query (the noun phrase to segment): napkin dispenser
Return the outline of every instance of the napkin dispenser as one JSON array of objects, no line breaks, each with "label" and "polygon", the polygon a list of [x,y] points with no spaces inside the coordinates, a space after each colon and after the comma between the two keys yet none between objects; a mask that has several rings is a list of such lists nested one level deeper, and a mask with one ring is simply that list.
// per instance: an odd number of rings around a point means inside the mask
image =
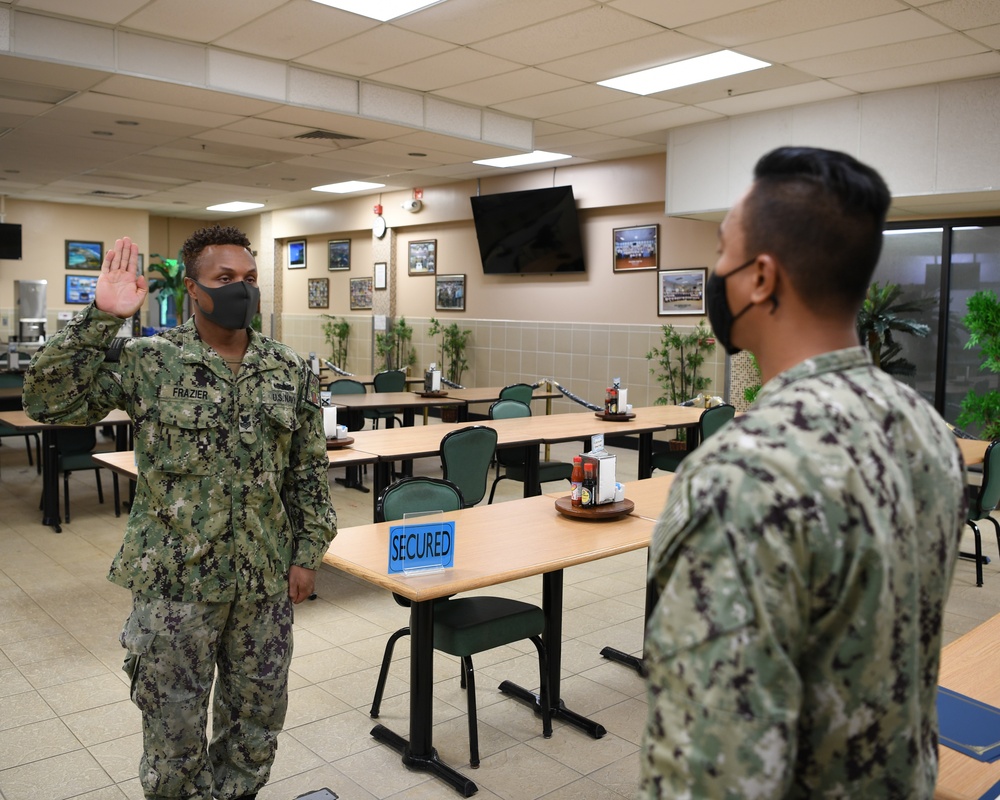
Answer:
[{"label": "napkin dispenser", "polygon": [[336,406],[322,407],[324,434],[327,439],[334,439],[338,438],[337,410]]},{"label": "napkin dispenser", "polygon": [[424,392],[436,392],[441,390],[441,371],[436,368],[436,363],[432,363],[429,368],[425,371],[424,380]]},{"label": "napkin dispenser", "polygon": [[596,488],[595,492],[596,496],[595,504],[604,504],[614,502],[616,493],[616,455],[601,449],[582,454],[583,465],[590,463],[594,465]]}]

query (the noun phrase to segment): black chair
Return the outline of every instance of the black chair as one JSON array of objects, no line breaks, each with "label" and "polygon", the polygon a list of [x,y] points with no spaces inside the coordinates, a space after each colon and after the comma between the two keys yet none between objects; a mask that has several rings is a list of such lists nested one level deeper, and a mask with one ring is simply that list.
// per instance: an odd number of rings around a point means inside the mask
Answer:
[{"label": "black chair", "polygon": [[526,383],[518,383],[505,386],[501,391],[499,395],[500,400],[510,399],[519,401],[530,406],[533,395],[533,387]]},{"label": "black chair", "polygon": [[[92,458],[92,452],[96,444],[96,429],[92,427],[77,428],[60,428],[56,436],[56,446],[58,461],[57,470],[63,474],[63,487],[65,502],[65,522],[70,523],[70,502],[69,479],[72,472],[82,470],[94,470],[96,479],[99,502],[103,504],[104,500],[101,472],[102,466]],[[120,498],[117,474],[112,472],[114,491],[114,508],[116,517],[120,517]]]},{"label": "black chair", "polygon": [[[701,415],[699,422],[699,441],[703,441],[716,432],[727,423],[734,418],[735,408],[731,405],[723,404],[706,409]],[[672,472],[676,471],[682,461],[688,455],[688,450],[670,450],[654,453],[651,460],[652,468]]]},{"label": "black chair", "polygon": [[[401,392],[406,390],[406,373],[401,370],[387,370],[374,375],[373,384],[375,393],[386,392]],[[372,420],[373,428],[379,428],[379,420],[385,420],[387,425],[391,427],[397,422],[401,428],[404,423],[395,415],[400,413],[400,409],[384,409],[382,410],[369,410],[364,412],[366,418]]]},{"label": "black chair", "polygon": [[[496,476],[491,487],[488,504],[493,502],[496,488],[499,481],[507,478],[524,483],[526,476],[526,452],[524,448],[501,448],[496,451]],[[516,418],[531,416],[530,406],[517,400],[509,399],[502,399],[493,403],[489,410],[490,419]],[[562,480],[571,481],[572,464],[567,462],[542,460],[539,464],[539,483]],[[500,467],[504,467],[504,474],[500,473]]]},{"label": "black chair", "polygon": [[[545,622],[542,608],[528,603],[503,597],[476,596],[463,598],[442,598],[434,601],[434,648],[461,658],[461,686],[466,689],[471,767],[479,767],[478,730],[472,655],[529,638],[537,649],[539,660],[540,690],[544,738],[550,738],[552,730],[549,703],[546,650],[541,637]],[[381,521],[397,520],[410,513],[457,510],[465,505],[461,490],[450,481],[427,477],[414,477],[398,481],[384,491],[376,506],[376,520]],[[380,707],[394,647],[399,638],[411,633],[408,626],[393,633],[387,642],[370,713],[373,718],[378,718]],[[409,600],[393,593],[394,600],[402,606],[410,606]]]},{"label": "black chair", "polygon": [[451,431],[441,439],[440,451],[444,478],[458,485],[462,493],[466,507],[474,506],[480,502],[485,495],[491,465],[495,455],[498,435],[495,429],[480,425],[476,425]]},{"label": "black chair", "polygon": [[998,546],[1000,550],[1000,523],[990,513],[1000,505],[1000,449],[996,440],[988,446],[984,455],[982,482],[981,486],[968,486],[969,504],[966,523],[973,531],[975,543],[976,585],[980,588],[983,584],[981,534],[975,520],[988,519],[994,527],[996,532]]}]

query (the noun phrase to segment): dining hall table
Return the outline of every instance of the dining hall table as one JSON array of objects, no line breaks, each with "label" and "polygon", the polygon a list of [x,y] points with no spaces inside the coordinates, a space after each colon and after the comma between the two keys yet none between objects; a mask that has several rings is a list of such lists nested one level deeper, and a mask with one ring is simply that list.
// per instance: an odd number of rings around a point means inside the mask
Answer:
[{"label": "dining hall table", "polygon": [[[376,523],[341,529],[324,557],[325,564],[410,599],[410,670],[408,738],[378,723],[370,735],[399,752],[406,767],[430,772],[467,798],[478,790],[473,781],[440,759],[433,745],[433,637],[434,599],[532,576],[542,576],[542,603],[545,620],[543,639],[547,650],[550,706],[554,721],[561,720],[598,739],[607,732],[602,725],[570,710],[561,695],[561,665],[563,574],[566,568],[646,547],[649,543],[654,523],[639,516],[626,515],[612,521],[590,522],[566,517],[557,511],[552,497],[539,496],[490,505],[472,507],[449,513],[446,518],[455,521],[454,568],[411,575],[388,572],[389,532],[398,522]],[[540,695],[504,680],[499,689],[540,712]]]}]

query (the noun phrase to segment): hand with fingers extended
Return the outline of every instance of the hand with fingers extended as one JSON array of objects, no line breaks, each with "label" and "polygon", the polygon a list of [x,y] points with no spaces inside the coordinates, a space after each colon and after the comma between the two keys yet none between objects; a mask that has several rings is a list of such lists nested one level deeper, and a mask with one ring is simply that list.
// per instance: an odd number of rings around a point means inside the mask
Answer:
[{"label": "hand with fingers extended", "polygon": [[130,317],[141,308],[148,291],[145,277],[137,272],[138,254],[138,246],[127,236],[115,241],[114,247],[107,252],[103,261],[95,295],[95,305],[99,310],[113,314],[124,319]]}]

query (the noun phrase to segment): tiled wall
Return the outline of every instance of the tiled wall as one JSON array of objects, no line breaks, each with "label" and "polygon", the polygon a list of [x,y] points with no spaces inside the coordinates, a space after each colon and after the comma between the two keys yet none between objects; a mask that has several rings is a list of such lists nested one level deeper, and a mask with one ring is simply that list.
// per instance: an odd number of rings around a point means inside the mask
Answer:
[{"label": "tiled wall", "polygon": [[[531,383],[547,378],[553,379],[574,394],[593,403],[602,404],[606,388],[614,377],[621,377],[622,386],[629,388],[629,400],[633,406],[652,405],[661,392],[645,354],[660,343],[661,327],[657,325],[626,325],[482,320],[454,319],[464,329],[472,330],[468,359],[470,366],[461,382],[467,386],[500,386],[521,381]],[[283,315],[283,340],[305,356],[312,351],[329,358],[330,348],[324,339],[321,326],[325,318],[309,315]],[[347,370],[359,374],[377,371],[371,360],[371,315],[342,317],[352,324]],[[421,371],[432,361],[439,361],[438,342],[427,335],[430,319],[407,318],[406,323],[414,328],[413,342],[417,355],[417,370]],[[725,396],[725,354],[718,348],[706,358],[705,373],[712,381],[711,394]],[[580,411],[582,406],[562,398],[553,403],[553,412]],[[694,327],[676,326],[684,333]],[[446,317],[440,321],[449,325],[452,320]]]}]

